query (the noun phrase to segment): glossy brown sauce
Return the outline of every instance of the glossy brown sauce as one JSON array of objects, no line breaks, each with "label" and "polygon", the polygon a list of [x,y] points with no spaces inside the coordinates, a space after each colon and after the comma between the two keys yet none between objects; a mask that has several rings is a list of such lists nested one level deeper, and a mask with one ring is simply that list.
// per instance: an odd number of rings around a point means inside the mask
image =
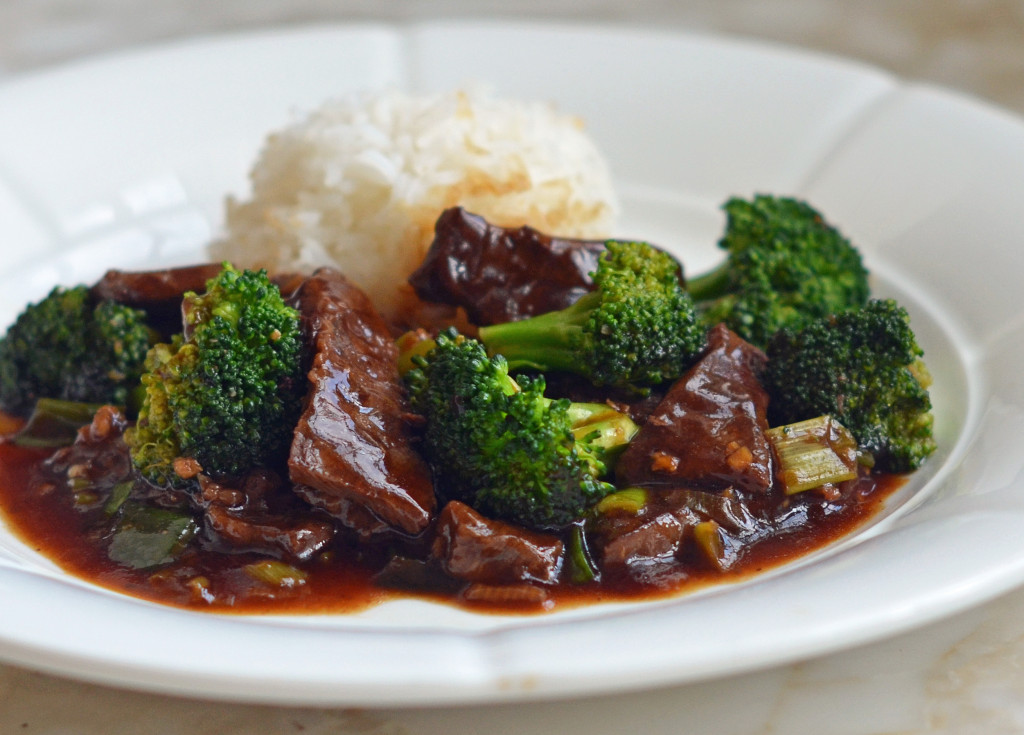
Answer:
[{"label": "glossy brown sauce", "polygon": [[492,599],[483,605],[467,600],[456,586],[439,585],[435,590],[386,588],[375,579],[389,557],[387,548],[338,542],[308,561],[294,563],[306,576],[299,584],[279,586],[265,584],[245,571],[246,565],[259,563],[267,557],[248,553],[229,553],[195,544],[174,562],[154,570],[132,570],[109,560],[103,535],[107,527],[101,503],[77,502],[70,491],[37,480],[48,453],[0,443],[0,503],[9,526],[29,547],[52,560],[69,573],[103,587],[143,599],[174,606],[228,613],[352,613],[394,598],[419,597],[491,612],[529,613],[603,601],[650,599],[691,591],[710,584],[739,581],[811,553],[856,530],[878,512],[886,499],[904,482],[902,477],[869,476],[842,486],[840,497],[828,499],[806,492],[770,510],[776,531],[750,544],[735,567],[724,572],[697,558],[680,558],[679,574],[655,586],[641,585],[632,580],[609,578],[586,584],[561,583],[548,589],[547,603],[540,606],[510,600],[503,604]]}]

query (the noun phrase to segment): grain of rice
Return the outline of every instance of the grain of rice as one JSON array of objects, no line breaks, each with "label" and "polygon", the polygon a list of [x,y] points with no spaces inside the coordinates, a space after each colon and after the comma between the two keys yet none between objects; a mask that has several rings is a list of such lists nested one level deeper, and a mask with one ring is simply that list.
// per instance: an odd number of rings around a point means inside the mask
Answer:
[{"label": "grain of rice", "polygon": [[226,235],[211,246],[211,256],[244,267],[264,267],[271,271],[304,270],[333,264],[368,291],[384,314],[393,313],[400,302],[406,277],[418,264],[432,239],[435,220],[443,209],[457,204],[502,226],[530,225],[553,235],[602,238],[612,232],[618,205],[607,164],[579,120],[543,103],[506,100],[477,89],[423,97],[392,90],[354,94],[331,101],[268,137],[250,174],[252,197],[243,201],[229,198],[226,208]]}]

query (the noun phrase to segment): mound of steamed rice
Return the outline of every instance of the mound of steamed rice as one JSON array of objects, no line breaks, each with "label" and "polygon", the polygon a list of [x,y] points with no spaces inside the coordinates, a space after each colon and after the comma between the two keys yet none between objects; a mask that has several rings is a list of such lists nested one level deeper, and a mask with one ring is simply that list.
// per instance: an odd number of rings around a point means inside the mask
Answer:
[{"label": "mound of steamed rice", "polygon": [[481,91],[422,96],[388,91],[356,94],[332,101],[286,128],[270,134],[251,172],[251,199],[227,201],[225,237],[211,245],[211,256],[246,268],[262,267],[278,272],[334,265],[365,289],[384,313],[393,314],[400,304],[406,278],[419,263],[432,240],[435,221],[444,208],[459,205],[505,227],[527,224],[553,235],[606,238],[612,231],[617,206],[608,166],[578,119],[560,113],[548,104],[499,99]]}]

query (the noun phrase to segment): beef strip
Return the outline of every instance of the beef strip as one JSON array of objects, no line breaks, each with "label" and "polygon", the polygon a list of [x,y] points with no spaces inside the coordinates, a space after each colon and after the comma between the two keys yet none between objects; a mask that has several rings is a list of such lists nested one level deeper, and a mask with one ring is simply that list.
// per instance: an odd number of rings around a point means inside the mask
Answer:
[{"label": "beef strip", "polygon": [[223,269],[220,263],[205,263],[168,269],[149,271],[126,271],[114,269],[108,270],[92,288],[93,295],[100,300],[112,300],[140,308],[147,308],[173,301],[175,309],[180,303],[182,294],[188,291],[204,292],[206,283]]},{"label": "beef strip", "polygon": [[111,300],[145,310],[156,327],[170,335],[181,330],[181,303],[183,294],[189,291],[201,293],[205,291],[206,282],[221,271],[222,265],[218,263],[206,263],[168,269],[149,271],[136,271],[108,270],[91,289],[92,296],[100,300]]},{"label": "beef strip", "polygon": [[[395,530],[391,525],[374,515],[365,505],[353,498],[339,495],[331,498],[330,507],[330,514],[346,528],[353,532],[360,543],[370,543],[391,541],[395,535]],[[297,496],[307,499],[317,496],[317,490],[313,488],[304,486],[295,486],[293,490]]]},{"label": "beef strip", "polygon": [[[287,466],[296,491],[303,499],[348,523],[354,518],[380,520],[411,536],[425,530],[433,515],[435,500],[429,469],[412,445],[412,432],[405,416],[407,410],[404,391],[397,369],[397,350],[386,326],[366,295],[337,271],[328,268],[318,270],[302,286],[296,296],[306,333],[315,353],[308,376],[310,388],[294,437]],[[352,502],[364,506],[371,514],[352,514],[349,507]]]},{"label": "beef strip", "polygon": [[[327,545],[333,537],[335,525],[326,518],[318,518],[308,506],[300,503],[292,495],[283,493],[282,480],[270,471],[259,469],[250,473],[234,486],[214,481],[203,475],[199,475],[200,497],[206,530],[229,547],[242,550],[261,551],[299,560],[308,559]],[[287,503],[288,497],[296,502]]]},{"label": "beef strip", "polygon": [[[729,491],[712,493],[700,490],[659,486],[647,487],[648,500],[637,512],[613,511],[596,516],[587,522],[588,549],[596,556],[602,572],[614,578],[627,578],[645,585],[664,586],[687,574],[686,566],[678,564],[681,557],[696,549],[706,561],[723,570],[735,566],[746,547],[767,534],[772,528],[766,504],[760,509],[765,515],[755,515],[749,503]],[[713,556],[703,553],[696,542],[696,528],[702,524],[709,524],[717,536],[718,548]]]},{"label": "beef strip", "polygon": [[651,518],[637,519],[635,523],[618,524],[614,533],[610,533],[599,548],[602,569],[607,572],[625,573],[634,578],[650,579],[665,567],[674,565],[689,524],[686,524],[671,511],[666,511]]},{"label": "beef strip", "polygon": [[459,501],[450,501],[439,515],[433,552],[445,571],[452,576],[471,582],[489,585],[505,585],[522,583],[552,584],[557,583],[563,557],[563,542],[555,536],[532,531],[504,522],[487,518]]},{"label": "beef strip", "polygon": [[524,583],[510,585],[506,584],[496,585],[480,583],[471,583],[463,590],[461,596],[466,602],[490,606],[524,608],[543,607],[547,606],[549,599],[549,593],[547,589],[533,584]]},{"label": "beef strip", "polygon": [[53,478],[60,478],[62,486],[69,480],[78,480],[107,495],[114,486],[131,478],[132,463],[127,445],[124,441],[123,434],[128,425],[127,419],[117,408],[108,405],[100,407],[90,423],[79,428],[74,443],[57,450],[43,465],[48,482],[53,482]]},{"label": "beef strip", "polygon": [[618,461],[616,473],[620,486],[651,483],[680,483],[719,489],[732,486],[748,492],[767,493],[772,486],[773,458],[766,434],[768,396],[758,380],[765,361],[763,352],[745,341],[723,325],[710,329],[707,349],[699,361],[673,385]]},{"label": "beef strip", "polygon": [[516,320],[567,307],[593,288],[592,273],[604,248],[604,242],[551,237],[526,226],[509,229],[490,224],[481,217],[457,207],[443,211],[436,224],[434,240],[422,264],[407,280],[421,299],[465,308],[470,322],[480,326]]}]

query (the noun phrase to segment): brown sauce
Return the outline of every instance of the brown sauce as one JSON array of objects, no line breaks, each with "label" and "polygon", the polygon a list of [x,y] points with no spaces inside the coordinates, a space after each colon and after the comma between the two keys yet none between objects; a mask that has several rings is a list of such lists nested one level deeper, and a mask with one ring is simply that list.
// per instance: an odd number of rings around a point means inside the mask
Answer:
[{"label": "brown sauce", "polygon": [[607,576],[599,582],[581,584],[562,582],[548,588],[544,604],[512,595],[504,603],[492,596],[482,603],[467,599],[465,586],[439,584],[435,589],[387,588],[377,583],[377,575],[390,558],[386,548],[339,541],[310,560],[292,563],[306,578],[296,585],[268,585],[245,571],[246,565],[265,563],[267,556],[253,553],[229,553],[197,543],[172,563],[152,570],[134,570],[115,563],[107,555],[104,533],[108,527],[101,503],[77,502],[70,491],[39,480],[48,453],[0,443],[0,502],[8,525],[27,546],[53,561],[69,573],[100,586],[138,598],[174,606],[227,613],[354,613],[390,599],[413,596],[492,612],[528,613],[601,602],[658,598],[688,592],[710,584],[738,581],[794,560],[844,537],[872,518],[902,482],[902,477],[872,475],[844,485],[839,497],[828,499],[808,492],[767,510],[774,521],[773,531],[746,546],[737,565],[724,572],[696,557],[678,559],[678,574],[666,576],[653,585]]},{"label": "brown sauce", "polygon": [[[823,548],[867,523],[903,481],[900,477],[861,473],[859,478],[786,497],[775,482],[774,455],[768,443],[767,396],[759,377],[767,356],[720,324],[708,331],[705,352],[678,380],[642,399],[603,395],[578,397],[579,381],[552,380],[553,394],[580,400],[609,402],[628,412],[641,427],[611,472],[618,487],[629,489],[562,530],[522,527],[470,508],[421,455],[425,417],[412,416],[397,368],[398,350],[388,327],[364,294],[335,270],[323,269],[285,288],[298,307],[312,354],[305,406],[292,435],[291,453],[236,477],[205,476],[197,459],[180,457],[185,488],[155,487],[134,468],[123,436],[129,420],[111,405],[99,409],[71,446],[49,451],[24,449],[0,439],[0,508],[14,534],[67,572],[104,588],[160,604],[225,613],[353,613],[392,599],[416,597],[488,612],[525,614],[609,601],[648,600],[749,578]],[[133,303],[166,304],[168,294],[207,274],[203,266],[144,277],[114,272],[100,284]],[[586,244],[566,248],[525,230],[517,232],[553,257],[590,252]],[[503,234],[487,231],[497,253],[516,253]],[[0,413],[0,438],[16,430],[18,421]],[[519,297],[504,300],[525,304],[520,281],[505,282]]]}]

